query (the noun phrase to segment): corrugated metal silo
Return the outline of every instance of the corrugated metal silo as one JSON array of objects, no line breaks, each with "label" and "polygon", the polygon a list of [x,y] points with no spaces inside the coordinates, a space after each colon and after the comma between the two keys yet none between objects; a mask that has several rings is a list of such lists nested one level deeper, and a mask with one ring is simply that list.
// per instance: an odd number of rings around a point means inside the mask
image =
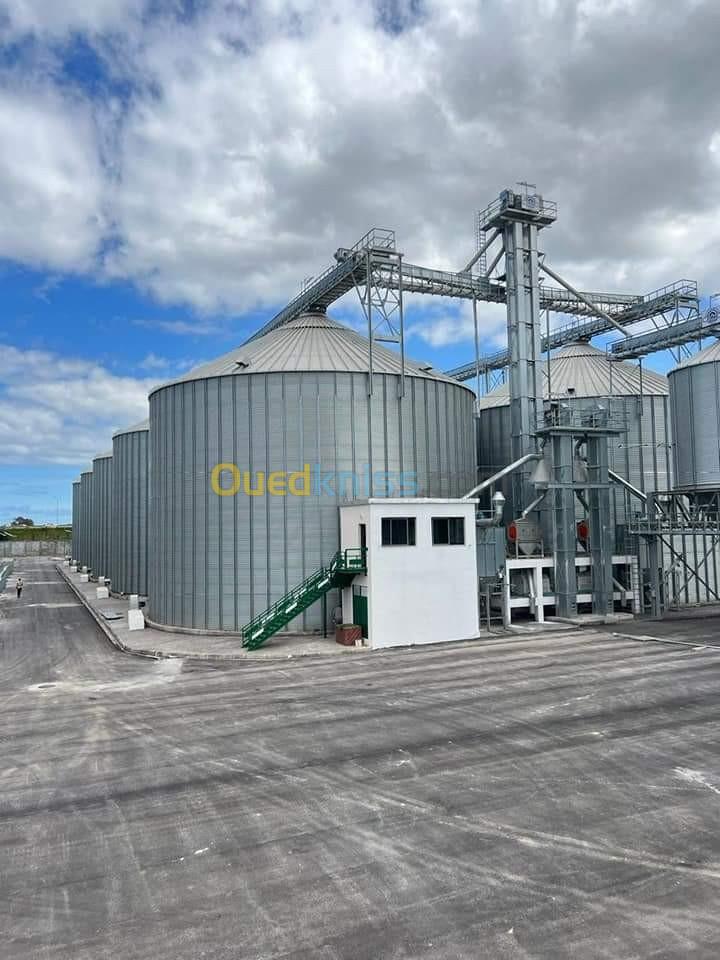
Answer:
[{"label": "corrugated metal silo", "polygon": [[[552,398],[570,406],[587,406],[588,400],[612,398],[612,411],[620,409],[628,431],[609,440],[609,467],[642,491],[668,490],[672,484],[671,431],[667,377],[627,362],[611,361],[605,352],[586,343],[574,343],[560,350],[550,361],[550,387]],[[477,431],[479,475],[483,479],[512,461],[508,385],[504,385],[480,398]],[[613,493],[615,523],[625,523],[628,506],[627,496],[615,487]],[[511,483],[505,483],[502,488],[508,500],[508,518],[526,505],[511,504]],[[545,399],[548,400],[548,377],[544,370]],[[635,500],[628,509],[639,510],[641,505]]]},{"label": "corrugated metal silo", "polygon": [[91,469],[81,472],[80,513],[81,523],[80,527],[81,537],[79,563],[91,570],[93,563],[92,538],[91,534],[93,514],[93,473]]},{"label": "corrugated metal silo", "polygon": [[715,342],[671,371],[669,375],[671,408],[675,440],[674,452],[675,484],[677,489],[685,492],[720,491],[720,342]]},{"label": "corrugated metal silo", "polygon": [[120,593],[147,595],[149,487],[148,448],[149,420],[144,421],[134,426],[117,432],[113,436],[113,504],[111,558],[110,576],[113,590]]},{"label": "corrugated metal silo", "polygon": [[81,493],[81,480],[79,478],[72,483],[72,533],[71,554],[73,561],[79,560],[81,537],[81,517],[80,513]]},{"label": "corrugated metal silo", "polygon": [[[393,491],[428,496],[460,496],[475,484],[473,413],[474,394],[465,387],[426,366],[406,363],[405,396],[400,398],[400,357],[395,353],[374,343],[372,393],[369,388],[367,340],[319,313],[306,315],[154,391],[150,397],[151,498],[149,616],[152,621],[186,628],[235,631],[330,559],[339,546],[338,503],[367,496],[367,478],[384,470],[398,481],[400,474],[416,473],[417,488]],[[243,486],[236,496],[219,496],[211,489],[210,474],[218,463],[235,463],[242,475],[248,470],[248,489],[258,491],[257,471],[311,472],[311,488],[306,495],[249,495]],[[315,604],[291,628],[308,630],[321,628],[321,605]],[[304,480],[296,478],[296,492],[306,487]]]},{"label": "corrugated metal silo", "polygon": [[93,482],[92,537],[93,573],[98,576],[109,577],[110,565],[112,500],[113,476],[112,450],[93,458]]}]

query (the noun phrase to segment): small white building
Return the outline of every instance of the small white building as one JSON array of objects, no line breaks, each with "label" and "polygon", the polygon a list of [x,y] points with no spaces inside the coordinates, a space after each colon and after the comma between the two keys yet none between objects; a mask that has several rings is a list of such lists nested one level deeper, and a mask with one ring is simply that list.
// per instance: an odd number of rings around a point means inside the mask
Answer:
[{"label": "small white building", "polygon": [[475,519],[477,500],[420,498],[373,498],[340,507],[341,549],[366,547],[367,574],[357,576],[342,592],[343,621],[361,625],[368,645],[373,648],[447,642],[473,638],[479,636],[478,592]]}]

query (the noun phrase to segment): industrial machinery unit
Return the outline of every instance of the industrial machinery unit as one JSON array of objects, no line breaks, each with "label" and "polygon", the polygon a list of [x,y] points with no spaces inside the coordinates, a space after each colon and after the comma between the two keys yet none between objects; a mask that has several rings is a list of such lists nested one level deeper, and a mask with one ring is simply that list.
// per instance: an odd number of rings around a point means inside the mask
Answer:
[{"label": "industrial machinery unit", "polygon": [[149,419],[113,434],[113,467],[111,536],[110,555],[110,578],[114,592],[147,596],[149,495],[149,466],[148,455]]},{"label": "industrial machinery unit", "polygon": [[[338,505],[369,496],[460,497],[474,484],[474,394],[455,380],[374,342],[316,312],[306,313],[150,394],[151,521],[148,616],[155,623],[189,629],[238,631],[324,565],[340,548]],[[317,603],[291,624],[293,629],[314,630],[326,625]]]},{"label": "industrial machinery unit", "polygon": [[[365,498],[402,496],[478,498],[476,569],[480,594],[503,597],[506,623],[513,603],[508,570],[526,568],[535,590],[529,606],[540,620],[547,604],[560,615],[574,616],[579,602],[606,616],[618,601],[636,611],[643,606],[643,576],[653,597],[680,594],[660,584],[666,566],[685,573],[711,597],[710,581],[659,528],[683,536],[712,520],[720,496],[711,473],[720,474],[717,442],[713,459],[685,429],[705,400],[716,387],[704,361],[676,373],[680,432],[675,461],[682,492],[674,491],[667,381],[653,372],[622,362],[667,347],[688,353],[693,339],[720,333],[720,316],[714,307],[701,316],[696,283],[682,279],[644,295],[580,291],[557,273],[538,244],[557,217],[557,207],[529,183],[505,190],[476,216],[476,251],[457,273],[408,263],[396,245],[394,231],[375,227],[352,246],[337,249],[333,266],[304,283],[301,292],[238,349],[151,393],[147,466],[150,492],[147,542],[149,613],[154,622],[183,629],[241,631],[245,645],[257,646],[280,628],[317,629],[328,622],[316,603],[332,586],[361,575],[366,550],[354,567],[339,550],[339,506]],[[408,292],[470,300],[474,319],[475,359],[445,374],[405,359],[404,298]],[[479,304],[506,304],[508,348],[481,357]],[[364,315],[366,339],[326,318],[328,306],[355,290]],[[113,541],[117,587],[142,590],[142,560]],[[124,497],[144,481],[133,474],[115,494],[114,509],[126,534],[130,508]],[[590,338],[616,329],[621,336],[608,355],[589,345]],[[102,575],[103,549],[92,534],[86,562]],[[78,500],[80,518],[93,496],[92,475],[83,475]],[[564,314],[570,319],[551,324],[551,314]],[[139,580],[122,579],[137,566]],[[687,514],[687,524],[681,531],[676,518]],[[461,385],[474,378],[475,394]],[[546,367],[546,353],[561,349]],[[494,392],[500,374],[507,385]]]},{"label": "industrial machinery unit", "polygon": [[[544,407],[547,414],[558,418],[572,411],[589,413],[594,408],[607,408],[615,422],[620,424],[620,432],[608,440],[608,466],[611,471],[642,491],[667,490],[672,484],[672,448],[667,379],[663,375],[626,362],[613,361],[606,352],[584,342],[576,342],[563,348],[542,365]],[[477,435],[479,479],[489,477],[511,461],[509,384],[505,383],[478,399]],[[620,527],[627,521],[629,493],[616,482],[611,493],[612,520],[616,533],[615,552],[625,550]],[[517,517],[525,505],[512,503],[512,486],[504,479],[497,484],[508,500],[508,516]],[[577,520],[585,515],[581,503],[577,500]]]},{"label": "industrial machinery unit", "polygon": [[111,563],[110,558],[112,530],[111,522],[113,475],[112,450],[99,455],[93,459],[92,536],[93,541],[92,554],[92,570],[95,577],[109,577]]}]

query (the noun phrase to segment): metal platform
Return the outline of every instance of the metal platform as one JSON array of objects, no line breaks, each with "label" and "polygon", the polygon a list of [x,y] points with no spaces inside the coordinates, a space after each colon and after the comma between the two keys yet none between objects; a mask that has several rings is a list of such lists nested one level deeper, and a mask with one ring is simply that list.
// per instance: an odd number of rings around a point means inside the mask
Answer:
[{"label": "metal platform", "polygon": [[[389,290],[402,289],[404,293],[418,293],[461,299],[497,303],[506,303],[505,283],[469,273],[439,270],[402,261],[402,270],[398,273],[395,231],[382,228],[374,228],[351,247],[338,249],[335,255],[336,263],[306,284],[298,295],[245,342],[249,342],[289,322],[309,310],[324,310],[354,288],[365,284],[368,272],[368,260],[376,282]],[[648,296],[583,291],[583,296],[622,323],[631,323],[671,308],[679,296],[697,296],[697,286],[689,281],[680,282]],[[595,317],[590,323],[580,324],[576,321],[553,332],[551,346],[560,346],[580,337],[587,338],[612,328],[607,321],[593,313],[586,303],[561,287],[543,285],[540,289],[540,306],[542,310],[573,315],[579,318]],[[483,370],[499,368],[507,364],[507,350],[482,359]],[[461,381],[475,374],[475,364],[469,364],[449,373]]]},{"label": "metal platform", "polygon": [[704,313],[645,333],[635,335],[613,343],[610,348],[611,354],[615,359],[628,359],[637,358],[657,351],[681,346],[708,337],[720,337],[720,307],[714,305]]},{"label": "metal platform", "polygon": [[[642,320],[681,310],[697,310],[699,301],[696,281],[681,280],[650,293],[643,297],[616,295],[609,299],[607,294],[591,293],[584,294],[623,326],[630,326]],[[552,312],[574,313],[579,318],[551,330],[549,338],[545,335],[541,337],[542,352],[559,348],[579,340],[588,340],[613,328],[604,317],[585,319],[590,312],[587,306],[571,296],[565,290],[541,286],[541,307]],[[462,381],[507,366],[510,357],[507,348],[480,358],[479,366],[472,362],[446,371],[447,375]],[[622,353],[623,345],[631,339],[617,341],[617,353],[613,347],[613,355],[619,357],[643,355],[639,353]],[[673,328],[669,327],[643,336],[652,338]],[[664,347],[651,346],[643,352],[648,353]],[[551,298],[557,293],[561,295],[559,299],[550,303]],[[697,333],[685,341],[697,338]],[[561,309],[562,303],[566,303],[566,309]]]}]

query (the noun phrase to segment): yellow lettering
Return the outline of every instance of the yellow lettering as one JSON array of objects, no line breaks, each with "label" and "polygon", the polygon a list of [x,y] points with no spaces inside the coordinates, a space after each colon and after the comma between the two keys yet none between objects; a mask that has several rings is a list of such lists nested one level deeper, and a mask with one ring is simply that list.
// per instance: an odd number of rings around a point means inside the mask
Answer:
[{"label": "yellow lettering", "polygon": [[[219,496],[233,496],[237,494],[240,488],[241,482],[241,475],[237,466],[232,463],[219,463],[213,469],[211,473],[211,486],[214,492]],[[220,482],[221,474],[225,471],[229,471],[232,476],[232,485],[229,487],[223,487]]]},{"label": "yellow lettering", "polygon": [[[311,482],[310,473],[310,465],[305,463],[303,471],[293,472],[289,474],[289,491],[292,496],[308,496],[310,492],[310,486]],[[302,481],[302,488],[298,488],[298,481]]]},{"label": "yellow lettering", "polygon": [[243,486],[245,494],[249,496],[262,496],[264,493],[264,474],[261,470],[256,473],[256,481],[257,487],[253,490],[251,486],[251,475],[249,471],[245,471],[243,474]]},{"label": "yellow lettering", "polygon": [[268,493],[273,496],[284,496],[286,493],[286,479],[287,475],[285,471],[274,471],[268,475],[267,484]]}]

